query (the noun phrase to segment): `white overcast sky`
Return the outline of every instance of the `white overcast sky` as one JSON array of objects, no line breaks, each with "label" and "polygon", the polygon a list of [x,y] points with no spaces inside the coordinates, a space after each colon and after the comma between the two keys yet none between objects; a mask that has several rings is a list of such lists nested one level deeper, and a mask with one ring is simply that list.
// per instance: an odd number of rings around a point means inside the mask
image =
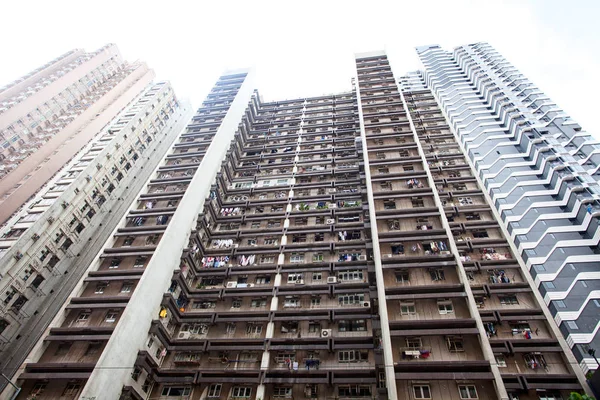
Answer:
[{"label": "white overcast sky", "polygon": [[159,79],[171,81],[180,97],[188,97],[197,108],[222,70],[253,66],[257,68],[259,90],[266,101],[350,90],[350,80],[354,72],[353,53],[383,49],[388,51],[396,77],[421,67],[413,47],[438,43],[446,49],[479,41],[487,41],[588,131],[596,134],[600,129],[595,95],[600,92],[600,84],[596,74],[600,67],[600,1],[546,0],[528,1],[403,1],[348,0],[344,1],[239,1],[229,0],[194,1],[108,0],[98,1],[28,0],[14,1],[5,0],[0,3],[2,39],[0,43],[0,87],[72,48],[96,49],[109,42],[116,43],[127,61],[144,60],[155,70]]}]

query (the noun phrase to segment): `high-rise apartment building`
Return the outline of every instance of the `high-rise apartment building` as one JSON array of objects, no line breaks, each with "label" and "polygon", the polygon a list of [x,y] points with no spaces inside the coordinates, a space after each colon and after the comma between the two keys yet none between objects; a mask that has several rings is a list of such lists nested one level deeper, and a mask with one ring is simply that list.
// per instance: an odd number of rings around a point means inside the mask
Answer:
[{"label": "high-rise apartment building", "polygon": [[15,376],[22,398],[101,399],[356,399],[496,399],[547,400],[566,399],[570,392],[587,389],[583,376],[519,256],[514,253],[477,178],[431,92],[417,79],[401,91],[384,52],[357,55],[357,74],[348,93],[265,103],[252,86],[253,71],[230,72],[222,76],[89,268],[87,272]]},{"label": "high-rise apartment building", "polygon": [[584,130],[489,45],[484,42],[457,47],[453,52],[444,51],[438,46],[425,46],[416,49],[426,69],[420,81],[430,87],[449,122],[509,233],[516,250],[521,255],[562,332],[584,371],[599,367],[596,361],[587,351],[600,348],[600,249],[599,244],[600,188],[598,184],[600,159],[598,140]]},{"label": "high-rise apartment building", "polygon": [[[1,229],[0,250],[0,372],[11,376],[23,361],[76,285],[87,268],[121,219],[131,203],[173,141],[185,126],[192,114],[191,108],[178,100],[170,84],[165,82],[137,86],[145,81],[136,79],[128,90],[136,89],[136,93],[126,91],[123,97],[117,97],[108,107],[121,107],[107,112],[114,117],[93,134],[91,140],[38,191]],[[90,129],[97,120],[108,118],[100,114],[84,129]],[[0,380],[0,389],[6,385],[5,380]]]},{"label": "high-rise apartment building", "polygon": [[119,114],[154,78],[154,72],[143,63],[129,64],[123,61],[116,46],[111,44],[89,54],[81,50],[74,50],[59,57],[12,83],[0,89],[0,223],[6,222],[11,216],[98,133],[105,125]]}]

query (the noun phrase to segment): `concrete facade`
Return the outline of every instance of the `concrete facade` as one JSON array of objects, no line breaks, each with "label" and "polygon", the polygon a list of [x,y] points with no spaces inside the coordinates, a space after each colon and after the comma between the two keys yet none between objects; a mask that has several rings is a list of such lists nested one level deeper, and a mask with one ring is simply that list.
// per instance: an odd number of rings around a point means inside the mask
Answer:
[{"label": "concrete facade", "polygon": [[323,399],[327,400],[419,399],[546,400],[567,398],[570,392],[588,390],[582,373],[519,256],[471,165],[430,90],[413,74],[406,78],[410,85],[398,85],[384,51],[356,55],[356,74],[348,91],[334,95],[266,102],[254,90],[251,70],[224,73],[142,191],[21,368],[14,381],[23,389],[19,398],[209,400]]},{"label": "concrete facade", "polygon": [[76,49],[0,90],[0,140],[2,144],[0,156],[0,223],[4,223],[101,130],[154,79],[154,72],[142,63],[130,65],[123,61],[115,45],[108,45],[91,54]]}]

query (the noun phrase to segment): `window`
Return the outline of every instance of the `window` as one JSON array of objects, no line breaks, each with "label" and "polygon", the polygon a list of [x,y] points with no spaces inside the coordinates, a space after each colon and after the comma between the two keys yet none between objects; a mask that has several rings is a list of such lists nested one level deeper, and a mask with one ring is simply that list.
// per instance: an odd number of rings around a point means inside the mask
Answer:
[{"label": "window", "polygon": [[211,384],[208,391],[208,398],[216,398],[220,397],[221,394],[222,384]]},{"label": "window", "polygon": [[459,385],[458,387],[461,400],[462,399],[476,399],[478,398],[476,389],[474,385]]},{"label": "window", "polygon": [[321,324],[319,322],[315,322],[311,321],[310,323],[309,321],[309,327],[308,331],[311,333],[315,333],[320,332],[321,328]]},{"label": "window", "polygon": [[207,309],[216,308],[216,302],[212,301],[197,301],[192,304],[192,308],[197,309]]},{"label": "window", "polygon": [[123,293],[129,293],[132,291],[133,285],[133,284],[129,282],[124,282],[122,286],[120,292]]},{"label": "window", "polygon": [[495,357],[497,366],[501,368],[503,368],[507,367],[507,364],[505,356],[501,355],[496,355]]},{"label": "window", "polygon": [[319,296],[312,296],[311,299],[311,307],[317,307],[321,305],[321,297]]},{"label": "window", "polygon": [[79,314],[75,322],[84,322],[88,320],[89,320],[91,313],[92,312],[84,311]]},{"label": "window", "polygon": [[399,271],[396,271],[395,275],[396,277],[396,281],[399,283],[406,284],[404,283],[409,283],[410,279],[409,271],[407,270],[403,270]]},{"label": "window", "polygon": [[447,339],[447,345],[450,352],[463,352],[464,350],[464,345],[463,338],[458,336],[448,336]]},{"label": "window", "polygon": [[104,293],[105,289],[108,287],[108,283],[104,282],[102,282],[97,284],[95,290],[95,294],[100,294]]},{"label": "window", "polygon": [[10,324],[4,319],[0,318],[0,336],[8,326]]},{"label": "window", "polygon": [[251,387],[233,387],[232,392],[232,398],[249,398],[251,397],[252,389]]},{"label": "window", "polygon": [[273,256],[261,256],[259,260],[259,263],[262,264],[273,264],[275,261],[275,257]]},{"label": "window", "polygon": [[131,376],[132,379],[137,382],[140,376],[142,371],[141,368],[140,368],[136,366],[133,370]]},{"label": "window", "polygon": [[137,257],[134,264],[134,268],[140,268],[144,267],[147,260],[147,257],[141,256],[143,257]]},{"label": "window", "polygon": [[323,253],[314,253],[312,258],[313,262],[322,262],[324,261],[324,257]]},{"label": "window", "polygon": [[419,208],[424,207],[424,202],[422,197],[414,197],[411,199],[412,207],[415,208]]},{"label": "window", "polygon": [[477,230],[474,230],[472,231],[474,239],[475,238],[488,238],[489,236],[487,232],[487,230],[481,229]]},{"label": "window", "polygon": [[365,297],[364,293],[357,293],[353,294],[347,294],[339,295],[338,297],[338,301],[340,305],[360,304],[364,302]]},{"label": "window", "polygon": [[142,390],[147,393],[154,383],[152,379],[148,376],[145,380],[142,386]]},{"label": "window", "polygon": [[286,363],[288,360],[291,361],[295,361],[296,358],[295,353],[291,352],[291,353],[282,352],[278,352],[275,357],[275,361],[280,364]]},{"label": "window", "polygon": [[234,323],[228,323],[226,326],[226,334],[227,334],[231,335],[235,333],[236,329],[236,324]]},{"label": "window", "polygon": [[500,303],[503,305],[514,305],[519,304],[518,299],[516,295],[509,295],[505,296],[499,296]]},{"label": "window", "polygon": [[511,329],[511,331],[513,335],[517,335],[527,331],[531,332],[531,328],[529,324],[527,322],[523,321],[519,321],[517,322],[509,322],[509,325]]},{"label": "window", "polygon": [[566,321],[568,328],[575,330],[579,329],[578,326],[575,321]]},{"label": "window", "polygon": [[252,308],[256,308],[265,307],[266,305],[266,299],[253,299],[251,302],[251,306]]},{"label": "window", "polygon": [[118,317],[119,313],[116,311],[108,311],[105,317],[105,322],[110,323],[114,323]]},{"label": "window", "polygon": [[189,396],[191,392],[191,388],[187,387],[165,387],[162,389],[161,396],[175,397],[188,396]]},{"label": "window", "polygon": [[299,298],[289,296],[284,299],[284,303],[283,307],[286,308],[292,308],[301,307],[301,303]]},{"label": "window", "polygon": [[357,362],[363,362],[368,360],[368,350],[344,350],[338,352],[338,360],[340,363]]},{"label": "window", "polygon": [[79,234],[80,233],[82,232],[85,227],[85,225],[81,223],[79,223],[75,229],[75,232]]},{"label": "window", "polygon": [[445,280],[445,275],[443,269],[439,268],[441,269],[431,269],[429,270],[432,281],[440,281]]},{"label": "window", "polygon": [[566,308],[566,303],[565,305],[564,301],[560,300],[556,300],[555,303],[556,307],[559,308]]},{"label": "window", "polygon": [[367,322],[363,318],[358,320],[340,320],[338,323],[338,330],[341,332],[350,332],[367,331]]},{"label": "window", "polygon": [[359,270],[355,271],[347,271],[339,272],[338,275],[338,279],[342,281],[362,281],[363,279],[363,272]]},{"label": "window", "polygon": [[554,392],[545,392],[537,394],[539,395],[539,400],[562,400],[562,395],[561,397],[560,393]]},{"label": "window", "polygon": [[471,197],[458,197],[459,205],[463,206],[466,205],[472,205],[473,203],[473,201]]},{"label": "window", "polygon": [[544,286],[545,285],[547,289],[555,289],[555,285],[551,282],[547,281],[549,282],[544,282]]},{"label": "window", "polygon": [[408,337],[410,338],[406,338],[406,347],[410,349],[417,350],[422,348],[422,341],[420,337]]},{"label": "window", "polygon": [[296,218],[295,221],[295,225],[298,226],[306,226],[308,223],[308,218]]},{"label": "window", "polygon": [[347,385],[349,386],[338,386],[338,397],[371,397],[371,387],[369,386]]},{"label": "window", "polygon": [[291,398],[292,396],[292,387],[275,387],[273,391],[273,397],[276,398]]},{"label": "window", "polygon": [[290,262],[293,263],[303,263],[304,261],[304,253],[292,253],[290,257]]},{"label": "window", "polygon": [[453,314],[454,312],[452,302],[448,300],[449,301],[438,301],[438,310],[440,315]]},{"label": "window", "polygon": [[35,395],[42,394],[46,388],[47,384],[47,382],[38,382],[40,383],[35,383],[30,393],[30,395]]},{"label": "window", "polygon": [[110,262],[109,269],[114,269],[118,268],[121,262],[121,260],[116,258],[112,258]]},{"label": "window", "polygon": [[386,210],[396,209],[396,202],[393,200],[388,200],[383,202],[384,208]]},{"label": "window", "polygon": [[272,237],[268,237],[264,239],[264,244],[267,245],[276,245],[277,243],[277,239]]},{"label": "window", "polygon": [[240,299],[234,299],[233,301],[232,299],[232,304],[231,308],[233,308],[237,309],[241,308],[242,302],[242,300]]},{"label": "window", "polygon": [[255,282],[257,284],[269,284],[270,282],[270,276],[257,276]]},{"label": "window", "polygon": [[320,272],[313,272],[312,277],[313,281],[318,281],[322,280],[322,273]]},{"label": "window", "polygon": [[431,399],[431,393],[429,385],[416,385],[414,386],[413,387],[413,394],[415,399]]},{"label": "window", "polygon": [[415,303],[413,302],[400,302],[401,315],[415,315],[416,313]]}]

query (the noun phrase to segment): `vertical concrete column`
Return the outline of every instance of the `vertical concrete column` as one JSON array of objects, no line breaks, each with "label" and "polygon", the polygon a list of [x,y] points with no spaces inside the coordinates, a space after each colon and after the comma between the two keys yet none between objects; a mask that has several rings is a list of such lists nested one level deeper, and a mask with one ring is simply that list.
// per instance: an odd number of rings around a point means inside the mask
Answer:
[{"label": "vertical concrete column", "polygon": [[356,93],[358,106],[360,126],[360,135],[363,151],[363,156],[366,184],[367,195],[369,206],[369,216],[371,223],[371,238],[373,245],[373,255],[375,266],[376,283],[378,302],[378,312],[380,317],[384,366],[388,396],[388,400],[397,400],[397,393],[392,346],[390,332],[385,291],[385,285],[379,243],[379,238],[377,229],[374,197],[373,193],[367,147],[366,133],[364,123],[360,92],[358,81],[358,72],[356,69]]}]

